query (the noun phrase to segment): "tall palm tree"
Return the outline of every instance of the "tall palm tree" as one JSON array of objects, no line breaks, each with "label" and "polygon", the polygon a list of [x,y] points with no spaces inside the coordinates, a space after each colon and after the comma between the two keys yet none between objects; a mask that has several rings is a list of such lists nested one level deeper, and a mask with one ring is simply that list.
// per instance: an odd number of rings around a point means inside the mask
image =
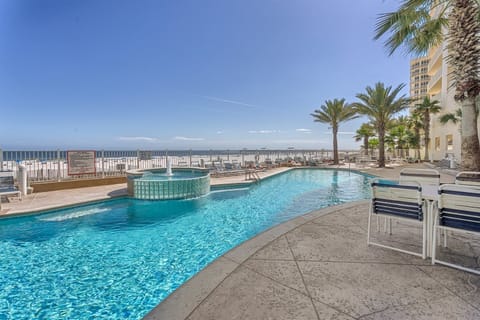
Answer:
[{"label": "tall palm tree", "polygon": [[439,101],[435,100],[432,101],[428,96],[425,96],[422,102],[418,104],[415,104],[415,112],[421,115],[421,117],[423,124],[424,138],[425,150],[424,161],[429,161],[429,157],[428,153],[430,141],[430,119],[431,119],[430,115],[439,113],[442,107],[439,105]]},{"label": "tall palm tree", "polygon": [[377,131],[379,140],[379,167],[385,167],[385,135],[387,126],[395,114],[408,107],[409,100],[404,95],[398,96],[405,85],[401,84],[392,90],[392,86],[385,87],[384,83],[378,82],[373,88],[369,86],[366,87],[366,92],[357,94],[356,97],[361,101],[352,104],[358,113],[368,116],[371,122],[375,127]]},{"label": "tall palm tree", "polygon": [[364,154],[368,156],[369,150],[369,138],[374,136],[375,134],[374,128],[369,124],[364,122],[356,132],[356,135],[353,137],[357,142],[363,140],[363,142]]},{"label": "tall palm tree", "polygon": [[[462,167],[467,170],[480,170],[480,147],[477,124],[477,116],[475,106],[475,100],[480,94],[480,1],[476,0],[403,0],[399,8],[396,12],[381,14],[377,20],[375,40],[388,35],[385,44],[391,54],[403,45],[408,53],[425,54],[430,48],[440,45],[444,39],[448,38],[448,54],[447,61],[449,65],[455,90],[455,99],[461,106],[462,111],[461,146]],[[431,16],[430,11],[433,7],[439,14]],[[446,34],[442,30],[448,30]]]},{"label": "tall palm tree", "polygon": [[326,100],[324,105],[321,106],[320,109],[315,110],[311,115],[314,117],[314,121],[329,124],[332,130],[333,136],[334,165],[339,163],[338,150],[338,143],[337,139],[339,124],[346,121],[354,119],[358,117],[355,113],[355,111],[350,105],[346,103],[345,99],[335,99],[333,100]]}]

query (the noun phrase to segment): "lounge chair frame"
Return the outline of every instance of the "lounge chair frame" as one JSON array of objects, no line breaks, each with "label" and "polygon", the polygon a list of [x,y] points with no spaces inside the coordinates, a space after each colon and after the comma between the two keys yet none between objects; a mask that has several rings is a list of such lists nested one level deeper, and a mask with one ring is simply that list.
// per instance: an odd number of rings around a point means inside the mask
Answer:
[{"label": "lounge chair frame", "polygon": [[480,186],[463,185],[453,184],[444,184],[439,189],[439,194],[438,209],[435,214],[434,223],[434,227],[432,247],[432,264],[440,264],[476,274],[480,275],[480,270],[473,269],[456,264],[440,260],[436,258],[436,230],[447,230],[472,234],[480,235]]},{"label": "lounge chair frame", "polygon": [[[375,179],[372,183],[372,199],[369,212],[368,220],[367,245],[372,245],[388,249],[421,257],[426,259],[427,228],[422,197],[422,189],[419,183],[414,182],[410,182],[402,184],[395,184],[385,183]],[[374,242],[370,240],[371,230],[371,220],[373,214],[387,218],[393,218],[413,222],[418,222],[422,224],[422,253],[410,251]],[[377,231],[379,230],[378,225],[378,218],[377,221]]]}]

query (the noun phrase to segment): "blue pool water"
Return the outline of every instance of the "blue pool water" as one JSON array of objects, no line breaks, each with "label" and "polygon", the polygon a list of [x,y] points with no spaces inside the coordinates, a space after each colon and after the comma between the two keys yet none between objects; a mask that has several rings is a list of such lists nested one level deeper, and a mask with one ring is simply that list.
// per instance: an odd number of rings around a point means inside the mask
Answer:
[{"label": "blue pool water", "polygon": [[369,176],[342,171],[326,170],[294,170],[263,181],[247,190],[212,193],[200,199],[158,202],[127,199],[120,199],[32,216],[0,220],[0,319],[139,319],[188,279],[226,251],[270,227],[294,217],[319,208],[370,197]]}]

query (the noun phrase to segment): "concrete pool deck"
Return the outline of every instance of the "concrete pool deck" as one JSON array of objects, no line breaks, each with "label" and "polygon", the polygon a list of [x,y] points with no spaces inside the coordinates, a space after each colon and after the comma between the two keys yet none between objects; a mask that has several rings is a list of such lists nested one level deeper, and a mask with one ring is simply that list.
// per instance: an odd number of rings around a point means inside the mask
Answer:
[{"label": "concrete pool deck", "polygon": [[[102,186],[71,189],[37,193],[33,193],[22,197],[22,202],[15,197],[11,197],[9,202],[1,202],[0,217],[21,215],[27,213],[66,207],[96,201],[98,201],[127,196],[126,183]],[[351,170],[355,170],[390,179],[398,179],[400,170],[406,167],[416,167],[425,168],[425,166],[420,164],[410,164],[403,166],[394,166],[387,168],[361,168],[355,169],[355,166],[351,165]],[[245,181],[245,175],[240,175],[211,178],[211,186],[241,184],[249,185],[253,181]],[[261,180],[271,176],[293,169],[292,167],[280,167],[258,172]],[[443,173],[441,173],[441,183],[449,183],[454,181],[454,176]],[[349,168],[347,164],[342,166],[328,166],[324,168],[333,169],[339,168],[345,170]],[[313,167],[317,169],[322,167]]]},{"label": "concrete pool deck", "polygon": [[[480,319],[480,276],[437,265],[433,266],[426,260],[393,251],[366,245],[366,234],[368,201],[359,201],[309,213],[279,225],[247,241],[223,255],[180,287],[146,316],[145,320],[176,319],[200,320],[227,319],[394,319]],[[441,257],[463,263],[471,267],[479,268],[480,240],[466,247],[461,238],[449,234],[449,248],[440,250]],[[388,236],[380,231],[375,238],[420,251],[421,236],[420,229],[405,228],[403,222],[394,225],[394,236]]]}]

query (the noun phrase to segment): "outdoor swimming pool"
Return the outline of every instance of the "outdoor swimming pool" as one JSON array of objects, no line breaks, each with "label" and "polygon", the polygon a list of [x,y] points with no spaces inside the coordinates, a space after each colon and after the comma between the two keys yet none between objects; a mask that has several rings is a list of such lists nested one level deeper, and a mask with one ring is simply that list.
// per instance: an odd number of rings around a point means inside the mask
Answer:
[{"label": "outdoor swimming pool", "polygon": [[191,200],[163,201],[147,201],[125,198],[32,216],[0,220],[0,319],[140,319],[179,286],[218,257],[233,247],[274,225],[313,210],[337,204],[370,197],[369,176],[344,171],[304,169],[296,169],[265,180],[247,190],[212,193],[204,197]]}]

